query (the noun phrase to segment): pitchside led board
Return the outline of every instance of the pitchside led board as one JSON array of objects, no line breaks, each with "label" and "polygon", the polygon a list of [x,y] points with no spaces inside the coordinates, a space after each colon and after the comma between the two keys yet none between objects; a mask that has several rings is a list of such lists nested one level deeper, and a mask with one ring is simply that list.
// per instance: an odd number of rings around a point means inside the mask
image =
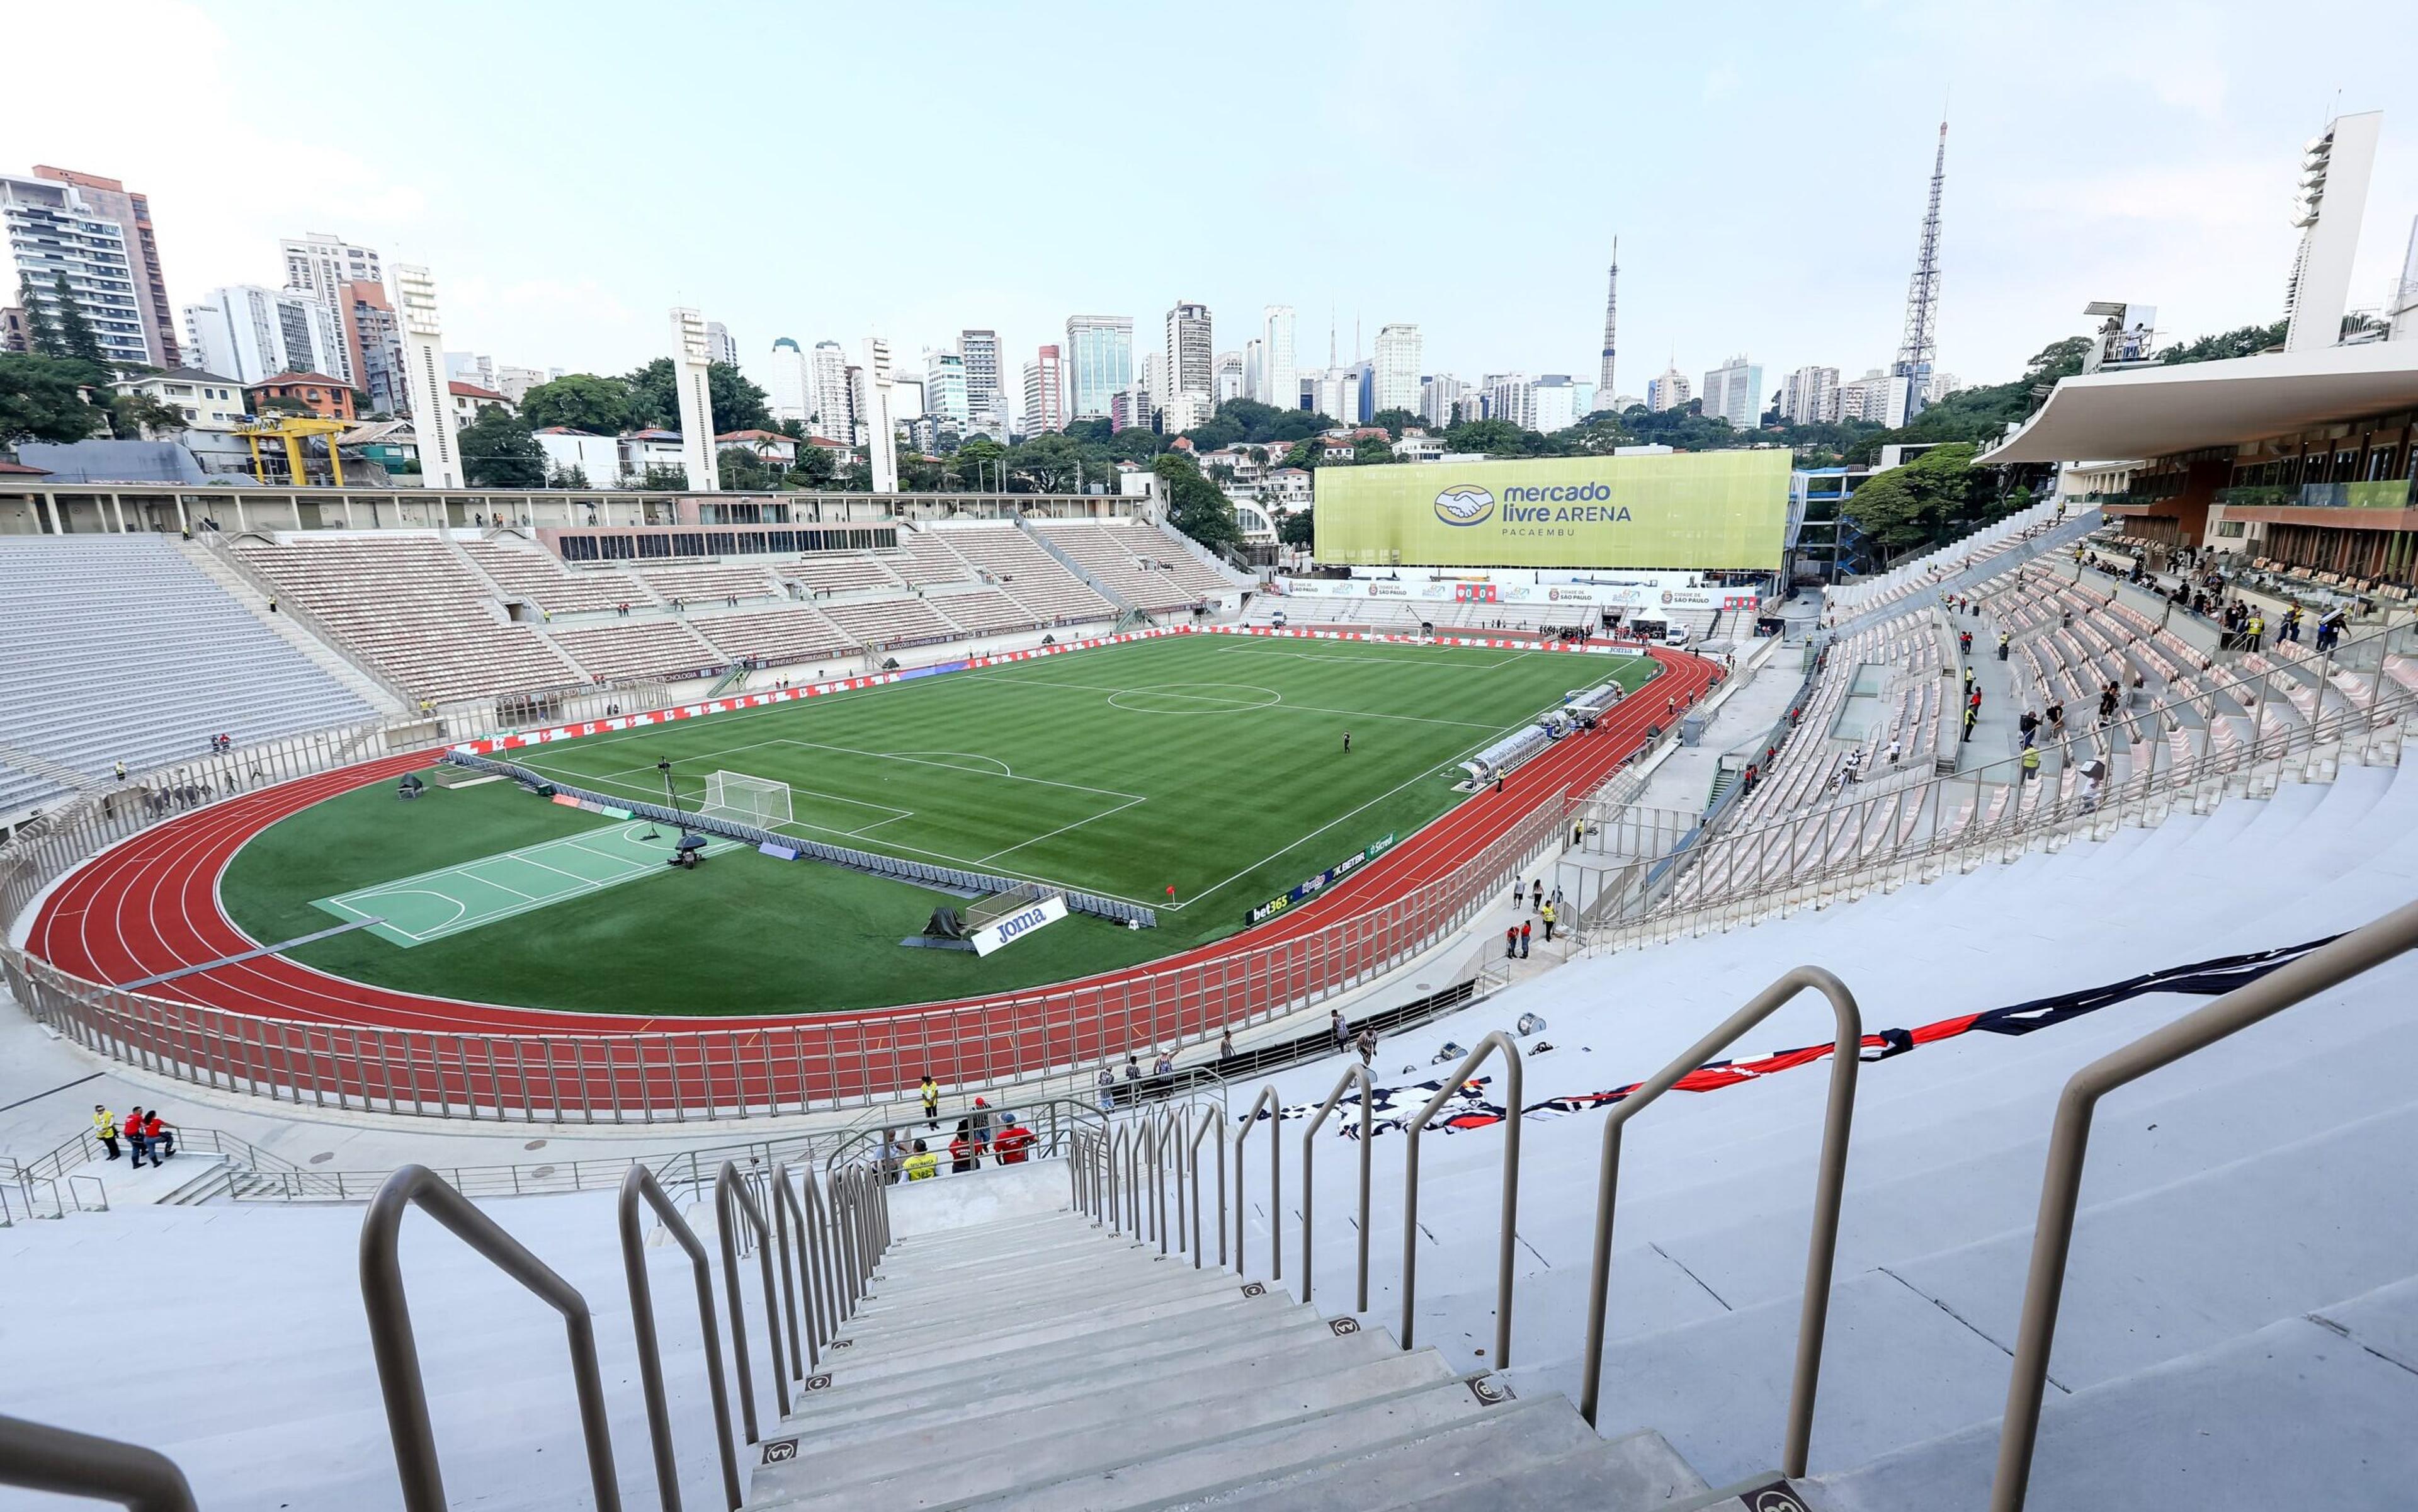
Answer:
[{"label": "pitchside led board", "polygon": [[1472,463],[1321,467],[1315,475],[1314,557],[1321,565],[1779,571],[1781,567],[1792,457],[1786,449],[1777,448],[1629,456]]}]

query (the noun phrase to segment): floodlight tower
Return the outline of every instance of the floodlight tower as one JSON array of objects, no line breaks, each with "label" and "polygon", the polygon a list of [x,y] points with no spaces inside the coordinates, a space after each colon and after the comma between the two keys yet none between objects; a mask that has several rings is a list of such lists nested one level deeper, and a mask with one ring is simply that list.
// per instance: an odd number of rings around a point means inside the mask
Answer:
[{"label": "floodlight tower", "polygon": [[1936,328],[1939,290],[1938,245],[1947,121],[1940,123],[1926,212],[1921,227],[1917,264],[1910,283],[1902,343],[1892,374],[1905,383],[1903,420],[1909,421],[1924,407],[1926,392],[1936,361]]}]

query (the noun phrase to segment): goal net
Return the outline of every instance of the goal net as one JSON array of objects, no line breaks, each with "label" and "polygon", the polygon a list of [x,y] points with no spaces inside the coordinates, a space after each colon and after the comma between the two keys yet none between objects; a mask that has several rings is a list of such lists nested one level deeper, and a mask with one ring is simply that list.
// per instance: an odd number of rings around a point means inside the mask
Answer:
[{"label": "goal net", "polygon": [[791,791],[786,783],[731,771],[716,771],[709,775],[700,814],[767,829],[788,824],[792,820]]}]

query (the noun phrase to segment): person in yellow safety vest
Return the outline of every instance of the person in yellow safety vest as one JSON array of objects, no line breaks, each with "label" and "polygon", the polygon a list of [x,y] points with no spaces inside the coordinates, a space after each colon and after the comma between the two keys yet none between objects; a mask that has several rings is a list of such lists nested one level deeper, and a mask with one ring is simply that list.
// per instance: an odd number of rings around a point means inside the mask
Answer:
[{"label": "person in yellow safety vest", "polygon": [[936,1178],[939,1162],[938,1156],[927,1150],[924,1140],[916,1139],[913,1146],[913,1153],[905,1161],[906,1180],[911,1183],[930,1180]]},{"label": "person in yellow safety vest", "polygon": [[1555,906],[1548,901],[1541,909],[1538,916],[1543,925],[1545,940],[1550,943],[1553,939],[1557,912]]},{"label": "person in yellow safety vest", "polygon": [[95,1136],[106,1149],[108,1161],[115,1161],[121,1157],[117,1143],[118,1128],[114,1115],[102,1105],[96,1105],[93,1116]]},{"label": "person in yellow safety vest", "polygon": [[2041,754],[2037,747],[2027,746],[2022,753],[2022,772],[2024,781],[2029,782],[2037,779],[2041,766]]},{"label": "person in yellow safety vest", "polygon": [[928,1072],[920,1079],[919,1092],[928,1128],[937,1129],[940,1093],[938,1083]]}]

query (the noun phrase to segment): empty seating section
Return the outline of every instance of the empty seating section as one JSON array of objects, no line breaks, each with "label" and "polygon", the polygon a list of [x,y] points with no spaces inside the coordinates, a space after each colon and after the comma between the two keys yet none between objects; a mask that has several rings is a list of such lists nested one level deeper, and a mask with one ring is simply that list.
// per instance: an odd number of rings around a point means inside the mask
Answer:
[{"label": "empty seating section", "polygon": [[636,574],[645,585],[666,603],[702,603],[787,596],[781,587],[764,568],[745,565],[701,565],[640,569]]},{"label": "empty seating section", "polygon": [[884,556],[880,559],[907,584],[916,587],[972,580],[976,574],[972,565],[956,552],[937,531],[900,529],[899,539],[906,551],[900,556]]},{"label": "empty seating section", "polygon": [[824,616],[853,640],[868,647],[901,647],[957,638],[961,632],[920,599],[901,598],[823,603],[818,606]]},{"label": "empty seating section", "polygon": [[959,526],[935,532],[969,562],[991,575],[1002,590],[1051,624],[1116,618],[1117,608],[1094,592],[1018,527],[1010,525]]},{"label": "empty seating section", "polygon": [[835,553],[779,563],[775,569],[781,576],[798,581],[815,594],[866,589],[897,588],[902,581],[891,573],[880,558],[863,553]]},{"label": "empty seating section", "polygon": [[997,589],[984,589],[977,592],[935,596],[924,601],[969,633],[978,634],[994,634],[1039,628],[1042,622],[1037,615]]},{"label": "empty seating section", "polygon": [[853,639],[813,608],[794,607],[749,613],[700,616],[690,622],[695,632],[729,659],[756,658],[767,665],[852,657],[859,648]]},{"label": "empty seating section", "polygon": [[1148,527],[1110,527],[1090,522],[1045,522],[1034,525],[1034,531],[1059,548],[1128,604],[1150,612],[1187,607],[1200,597],[1157,564],[1181,549]]},{"label": "empty seating section", "polygon": [[2054,527],[2058,519],[2056,501],[2045,501],[1908,562],[1903,563],[1882,575],[1829,589],[1825,596],[1825,607],[1842,619],[1891,603],[1985,562]]},{"label": "empty seating section", "polygon": [[247,542],[238,547],[243,558],[342,640],[344,649],[375,667],[416,697],[433,702],[559,687],[585,680],[531,628],[506,623],[493,592],[436,536],[396,533],[388,535],[302,536],[282,545]]},{"label": "empty seating section", "polygon": [[[208,578],[164,537],[68,538],[0,540],[0,618],[8,649],[0,663],[0,743],[95,778],[107,777],[117,761],[133,771],[203,755],[212,735],[232,735],[239,745],[371,717],[375,710],[313,664]],[[44,800],[63,789],[63,780],[0,767],[0,814]]]},{"label": "empty seating section", "polygon": [[539,546],[518,546],[485,541],[467,541],[462,543],[475,565],[512,597],[528,599],[550,614],[608,610],[634,600],[644,601],[630,578],[617,571],[574,572],[550,551]]},{"label": "empty seating section", "polygon": [[552,634],[557,646],[594,680],[604,681],[644,677],[673,678],[700,674],[727,664],[732,658],[718,651],[696,635],[688,623],[675,618],[634,618],[595,624],[556,628]]}]

